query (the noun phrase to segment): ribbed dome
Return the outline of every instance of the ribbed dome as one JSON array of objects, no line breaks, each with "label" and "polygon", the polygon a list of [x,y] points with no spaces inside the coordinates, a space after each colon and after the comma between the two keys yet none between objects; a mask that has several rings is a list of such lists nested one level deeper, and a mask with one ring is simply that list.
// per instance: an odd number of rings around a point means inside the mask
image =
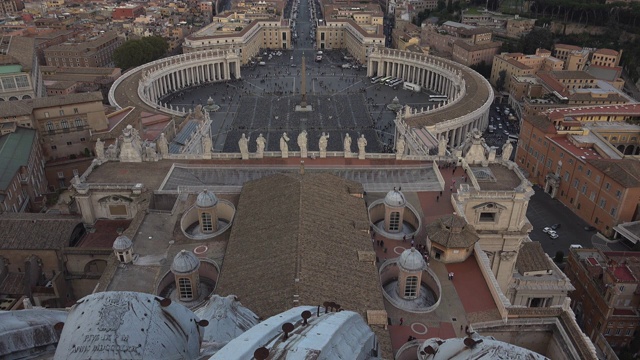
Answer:
[{"label": "ribbed dome", "polygon": [[384,203],[389,206],[395,207],[404,206],[406,205],[406,200],[404,194],[400,191],[394,189],[394,190],[388,192],[384,199]]},{"label": "ribbed dome", "polygon": [[128,237],[124,235],[119,235],[115,240],[112,246],[114,250],[119,251],[124,251],[130,249],[132,246],[132,242]]},{"label": "ribbed dome", "polygon": [[171,266],[171,271],[175,273],[189,273],[199,268],[200,262],[196,256],[191,251],[181,250],[175,257]]},{"label": "ribbed dome", "polygon": [[205,189],[205,190],[200,193],[197,197],[196,204],[199,207],[204,208],[211,207],[215,206],[218,202],[218,199],[215,194]]},{"label": "ribbed dome", "polygon": [[398,266],[402,269],[408,271],[420,271],[426,269],[426,263],[421,253],[413,247],[411,249],[407,249],[401,254],[397,261]]}]

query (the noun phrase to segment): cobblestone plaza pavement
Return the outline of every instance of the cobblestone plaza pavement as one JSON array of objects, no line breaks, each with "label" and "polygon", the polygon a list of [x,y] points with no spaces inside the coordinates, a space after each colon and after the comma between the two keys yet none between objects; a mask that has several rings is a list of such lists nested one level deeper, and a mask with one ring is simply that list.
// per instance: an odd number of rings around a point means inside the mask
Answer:
[{"label": "cobblestone plaza pavement", "polygon": [[[224,83],[208,84],[174,93],[168,98],[163,100],[178,108],[193,108],[199,104],[205,105],[210,96],[221,108],[216,112],[209,113],[213,121],[211,132],[214,144],[214,151],[238,152],[237,142],[242,133],[251,138],[248,150],[255,151],[255,139],[261,132],[267,140],[266,151],[279,151],[279,140],[283,132],[288,132],[290,151],[299,150],[295,140],[300,131],[307,130],[310,151],[318,151],[318,140],[322,132],[330,133],[328,151],[343,151],[343,138],[347,132],[354,139],[352,150],[356,150],[356,138],[364,134],[368,142],[366,152],[392,152],[395,113],[386,107],[396,95],[402,105],[407,104],[417,108],[429,105],[428,95],[371,83],[366,76],[366,69],[342,69],[341,65],[347,63],[344,59],[345,53],[338,51],[325,52],[322,62],[314,62],[315,50],[284,50],[280,56],[274,55],[271,60],[264,58],[266,65],[249,65],[242,68],[242,79]],[[296,112],[294,107],[300,103],[301,64],[303,53],[306,58],[307,70],[306,85],[308,102],[313,108],[312,112]]]}]

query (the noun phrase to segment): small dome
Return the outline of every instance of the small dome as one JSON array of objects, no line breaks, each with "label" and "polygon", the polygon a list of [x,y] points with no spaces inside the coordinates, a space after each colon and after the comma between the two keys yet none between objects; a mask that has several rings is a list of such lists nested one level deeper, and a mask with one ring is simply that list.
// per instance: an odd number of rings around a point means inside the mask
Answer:
[{"label": "small dome", "polygon": [[211,207],[215,206],[218,202],[218,198],[215,195],[215,194],[205,189],[197,196],[196,205],[199,207],[204,208]]},{"label": "small dome", "polygon": [[406,204],[406,200],[404,194],[400,191],[394,189],[394,190],[388,192],[384,199],[384,201],[385,205],[394,207],[405,206]]},{"label": "small dome", "polygon": [[199,260],[194,253],[185,250],[181,250],[175,257],[171,266],[171,271],[175,273],[189,273],[199,268],[200,264]]},{"label": "small dome", "polygon": [[399,267],[404,270],[409,271],[423,271],[426,267],[426,263],[424,259],[422,254],[413,247],[404,251],[400,256],[397,261]]},{"label": "small dome", "polygon": [[124,251],[130,249],[132,246],[132,242],[128,237],[124,235],[119,235],[115,240],[112,246],[114,250],[119,251]]}]

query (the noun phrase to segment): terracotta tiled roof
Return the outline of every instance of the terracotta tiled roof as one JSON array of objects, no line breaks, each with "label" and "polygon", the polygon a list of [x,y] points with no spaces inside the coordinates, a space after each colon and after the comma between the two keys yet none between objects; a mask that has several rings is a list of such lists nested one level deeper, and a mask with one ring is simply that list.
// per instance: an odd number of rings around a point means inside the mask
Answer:
[{"label": "terracotta tiled roof", "polygon": [[467,224],[465,220],[461,217],[456,215],[447,215],[426,226],[426,232],[430,240],[447,248],[467,248],[475,244],[479,239],[473,227],[473,226]]},{"label": "terracotta tiled roof", "polygon": [[524,242],[518,253],[516,263],[516,267],[519,273],[523,275],[527,272],[542,271],[551,270],[553,269],[539,242]]},{"label": "terracotta tiled roof", "polygon": [[604,49],[599,49],[594,52],[594,54],[599,54],[611,56],[616,56],[619,54],[618,51],[612,50],[613,49],[608,49],[602,48]]},{"label": "terracotta tiled roof", "polygon": [[98,101],[102,101],[103,99],[101,92],[92,92],[88,93],[76,93],[64,95],[54,96],[24,100],[7,102],[0,102],[0,117],[30,115],[34,109],[65,105],[78,103]]},{"label": "terracotta tiled roof", "polygon": [[620,184],[628,188],[640,187],[640,161],[632,158],[625,158],[617,160],[609,159],[590,159],[586,161]]},{"label": "terracotta tiled roof", "polygon": [[5,213],[0,216],[0,249],[11,250],[61,249],[66,246],[70,246],[70,242],[76,226],[82,223],[82,218],[73,216],[24,213]]},{"label": "terracotta tiled roof", "polygon": [[366,310],[383,310],[384,306],[375,265],[370,262],[358,261],[358,251],[372,251],[371,239],[367,232],[369,224],[364,199],[349,195],[362,189],[360,184],[325,173],[308,173],[304,175],[294,174],[280,174],[245,183],[241,193],[217,288],[219,295],[237,295],[243,304],[265,319],[299,304],[316,305],[330,300],[339,304],[345,309],[358,312],[366,319]]},{"label": "terracotta tiled roof", "polygon": [[28,72],[30,71],[33,63],[33,59],[35,55],[35,42],[33,38],[29,38],[13,36],[10,41],[9,47],[7,53],[9,55],[15,58],[23,66],[23,71]]}]

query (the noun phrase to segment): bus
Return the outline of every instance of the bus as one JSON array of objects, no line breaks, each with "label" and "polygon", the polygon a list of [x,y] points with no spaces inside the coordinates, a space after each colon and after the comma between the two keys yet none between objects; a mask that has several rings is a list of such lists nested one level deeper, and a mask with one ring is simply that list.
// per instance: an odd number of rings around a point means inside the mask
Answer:
[{"label": "bus", "polygon": [[406,90],[410,90],[416,92],[420,92],[421,90],[421,86],[419,85],[407,82],[406,81],[403,85],[403,89]]},{"label": "bus", "polygon": [[394,82],[398,80],[398,79],[399,78],[391,77],[384,82],[385,85],[389,85]]},{"label": "bus", "polygon": [[389,84],[390,87],[395,88],[400,85],[404,82],[402,79],[398,79],[390,83]]},{"label": "bus", "polygon": [[510,140],[513,142],[518,142],[519,138],[517,135],[509,135],[508,138]]},{"label": "bus", "polygon": [[378,81],[384,77],[381,76],[376,76],[371,78],[371,83],[374,84],[378,82],[380,82]]},{"label": "bus", "polygon": [[438,102],[447,101],[448,99],[449,98],[445,95],[429,95],[429,99],[430,101],[434,101]]},{"label": "bus", "polygon": [[391,76],[388,76],[381,78],[378,82],[382,84],[385,84],[386,81],[392,78]]}]

